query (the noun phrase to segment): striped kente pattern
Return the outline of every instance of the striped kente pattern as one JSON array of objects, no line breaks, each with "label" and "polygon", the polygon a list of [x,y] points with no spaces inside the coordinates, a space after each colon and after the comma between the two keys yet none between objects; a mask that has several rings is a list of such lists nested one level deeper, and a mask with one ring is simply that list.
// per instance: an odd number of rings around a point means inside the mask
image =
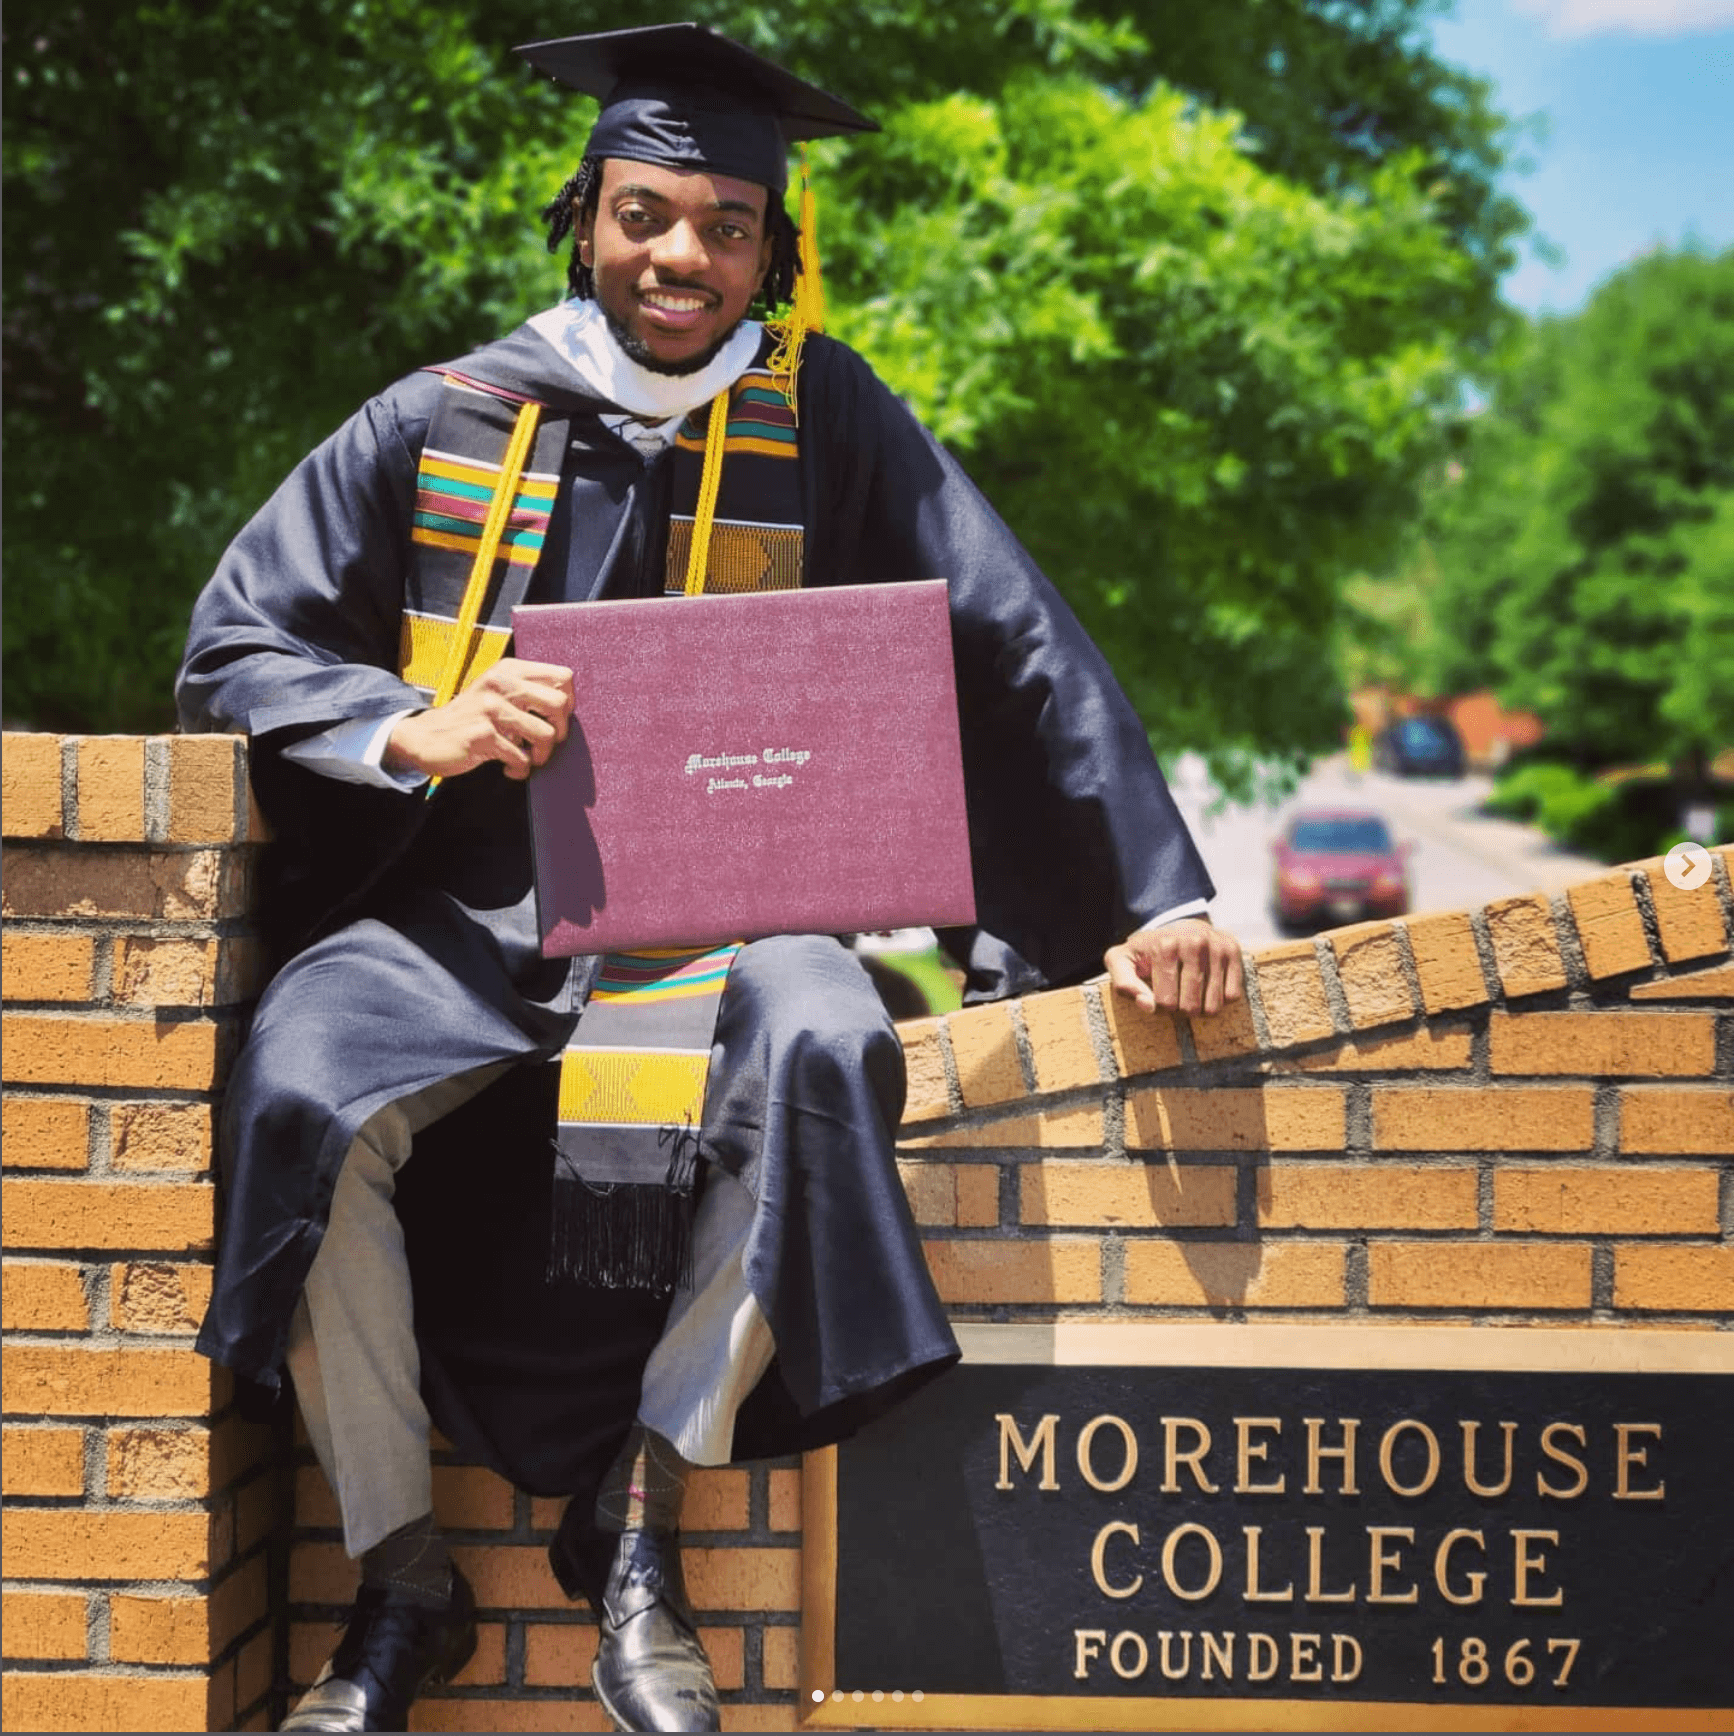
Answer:
[{"label": "striped kente pattern", "polygon": [[[798,457],[796,420],[778,376],[756,368],[743,373],[732,389],[724,445],[725,458],[738,452],[791,460]],[[707,428],[707,408],[701,408],[689,414],[677,435],[676,446],[681,450],[703,454]]]},{"label": "striped kente pattern", "polygon": [[[499,465],[464,459],[428,448],[423,451],[418,472],[416,504],[411,527],[411,542],[474,556],[500,472]],[[500,542],[501,559],[531,569],[540,556],[558,483],[558,477],[527,473],[522,479]]]}]

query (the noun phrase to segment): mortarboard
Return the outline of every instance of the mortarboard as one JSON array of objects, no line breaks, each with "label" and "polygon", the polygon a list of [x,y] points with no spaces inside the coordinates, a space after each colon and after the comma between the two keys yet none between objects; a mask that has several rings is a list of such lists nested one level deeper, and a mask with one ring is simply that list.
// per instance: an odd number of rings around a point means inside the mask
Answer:
[{"label": "mortarboard", "polygon": [[787,185],[787,148],[792,143],[845,133],[878,130],[877,124],[841,100],[703,25],[680,23],[589,34],[522,45],[514,51],[552,78],[598,98],[602,106],[584,154],[730,175],[764,185],[780,198]]}]

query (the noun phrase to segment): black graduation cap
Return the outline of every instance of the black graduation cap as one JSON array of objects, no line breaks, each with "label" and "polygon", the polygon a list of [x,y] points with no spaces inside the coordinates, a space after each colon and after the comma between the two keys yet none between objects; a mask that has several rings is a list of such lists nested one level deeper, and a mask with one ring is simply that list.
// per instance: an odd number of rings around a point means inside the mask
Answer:
[{"label": "black graduation cap", "polygon": [[794,142],[878,128],[877,124],[841,100],[704,25],[679,23],[583,35],[522,45],[514,51],[555,79],[598,98],[603,105],[585,154],[723,174],[765,185],[780,197],[787,184],[787,146]]}]

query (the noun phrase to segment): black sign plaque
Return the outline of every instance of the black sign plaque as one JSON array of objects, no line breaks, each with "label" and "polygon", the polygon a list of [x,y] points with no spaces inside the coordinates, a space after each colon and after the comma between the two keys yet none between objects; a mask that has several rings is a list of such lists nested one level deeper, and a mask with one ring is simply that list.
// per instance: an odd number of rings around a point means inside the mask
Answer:
[{"label": "black sign plaque", "polygon": [[801,1713],[807,1727],[1092,1729],[1267,1728],[1728,1729],[1734,1708],[1734,1334],[1594,1329],[1113,1324],[961,1326],[965,1362],[883,1422],[807,1462]]}]

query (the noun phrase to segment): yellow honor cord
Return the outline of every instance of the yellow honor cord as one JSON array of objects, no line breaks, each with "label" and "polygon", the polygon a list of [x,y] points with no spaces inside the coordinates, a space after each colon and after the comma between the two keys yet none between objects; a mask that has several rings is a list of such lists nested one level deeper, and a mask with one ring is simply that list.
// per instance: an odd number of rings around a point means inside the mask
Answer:
[{"label": "yellow honor cord", "polygon": [[783,318],[770,324],[778,342],[767,362],[768,369],[784,378],[786,398],[798,419],[797,380],[803,344],[808,333],[824,331],[826,309],[816,230],[816,200],[810,180],[805,146],[801,152],[801,194],[799,202],[798,260],[799,268],[789,310]]},{"label": "yellow honor cord", "polygon": [[708,421],[703,466],[692,531],[684,593],[688,597],[702,594],[706,585],[709,549],[719,488],[726,438],[730,392],[727,387],[712,400]]}]

